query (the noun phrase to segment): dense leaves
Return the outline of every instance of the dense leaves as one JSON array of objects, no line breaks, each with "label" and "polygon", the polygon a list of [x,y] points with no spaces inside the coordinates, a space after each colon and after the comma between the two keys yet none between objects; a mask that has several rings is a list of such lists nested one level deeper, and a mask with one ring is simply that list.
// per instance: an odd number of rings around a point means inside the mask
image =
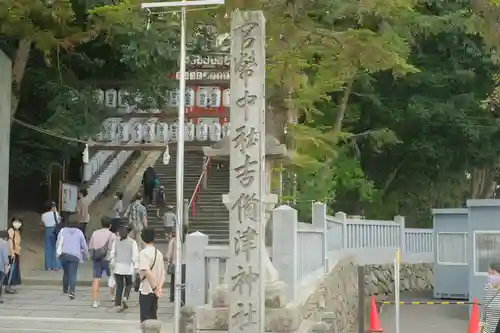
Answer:
[{"label": "dense leaves", "polygon": [[[198,52],[212,51],[219,36],[229,32],[230,14],[233,10],[262,9],[266,17],[268,128],[270,133],[288,144],[292,154],[291,163],[285,165],[287,183],[281,201],[296,203],[303,220],[310,218],[310,201],[327,201],[330,209],[388,219],[397,214],[406,215],[410,224],[427,224],[431,207],[460,207],[468,197],[494,197],[500,157],[496,143],[500,138],[499,104],[500,84],[498,58],[500,11],[495,1],[482,0],[449,2],[405,0],[364,1],[342,0],[226,0],[226,5],[188,12],[190,50]],[[164,73],[176,70],[178,52],[179,18],[176,13],[142,11],[138,0],[77,2],[68,0],[6,1],[0,2],[0,46],[13,60],[14,106],[12,112],[18,118],[65,135],[83,137],[93,133],[110,110],[96,104],[91,91],[97,87],[120,87],[156,98],[146,101],[161,104],[164,89],[170,86]],[[18,174],[33,165],[38,170],[65,155],[78,155],[80,147],[13,125],[13,169]],[[27,149],[31,142],[36,142],[36,151]]]}]

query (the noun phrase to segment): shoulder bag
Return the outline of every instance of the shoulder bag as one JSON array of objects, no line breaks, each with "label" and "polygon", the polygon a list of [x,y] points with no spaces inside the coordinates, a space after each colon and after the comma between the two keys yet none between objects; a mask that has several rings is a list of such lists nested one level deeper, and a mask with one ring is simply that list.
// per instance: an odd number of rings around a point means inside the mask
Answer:
[{"label": "shoulder bag", "polygon": [[[141,278],[139,273],[137,273],[135,274],[134,285],[134,291],[137,292],[139,291],[140,285],[145,279],[146,278],[145,276]],[[151,269],[151,272],[155,265],[157,257],[157,253],[158,251],[155,247],[155,253],[153,262],[151,266],[150,267],[150,271]]]}]

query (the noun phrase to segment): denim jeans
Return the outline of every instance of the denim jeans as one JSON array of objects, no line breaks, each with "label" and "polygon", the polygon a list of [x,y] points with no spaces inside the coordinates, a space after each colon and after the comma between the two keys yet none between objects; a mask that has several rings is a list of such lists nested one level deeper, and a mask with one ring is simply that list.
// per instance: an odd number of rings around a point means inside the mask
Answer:
[{"label": "denim jeans", "polygon": [[74,256],[64,253],[62,253],[60,257],[61,262],[63,270],[63,282],[62,280],[63,288],[63,292],[75,293],[76,284],[77,280],[77,275],[78,267],[80,262],[78,258]]},{"label": "denim jeans", "polygon": [[60,262],[56,257],[56,236],[54,233],[56,226],[52,227],[45,227],[44,234],[44,241],[45,263],[45,270],[56,270],[61,268]]},{"label": "denim jeans", "polygon": [[128,299],[133,285],[132,275],[126,275],[114,274],[116,282],[115,306],[120,306],[122,303],[122,298],[124,298]]}]

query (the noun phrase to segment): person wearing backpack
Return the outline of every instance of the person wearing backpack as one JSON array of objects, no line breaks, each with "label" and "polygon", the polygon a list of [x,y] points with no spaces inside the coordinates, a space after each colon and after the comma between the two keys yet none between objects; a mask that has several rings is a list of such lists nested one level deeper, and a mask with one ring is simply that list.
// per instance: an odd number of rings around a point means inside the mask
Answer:
[{"label": "person wearing backpack", "polygon": [[139,250],[142,249],[142,245],[141,234],[142,230],[147,227],[148,223],[147,218],[147,210],[145,206],[141,204],[142,199],[141,194],[136,194],[135,201],[131,204],[128,216],[129,220],[129,224],[128,225],[131,229],[131,235],[133,239],[135,239],[139,247]]},{"label": "person wearing backpack", "polygon": [[112,245],[116,237],[114,233],[110,231],[111,221],[107,218],[103,218],[101,221],[102,228],[93,232],[89,244],[89,252],[92,260],[93,272],[92,291],[93,307],[95,308],[99,307],[99,291],[100,281],[104,273],[109,277],[111,277],[109,261],[109,256]]}]

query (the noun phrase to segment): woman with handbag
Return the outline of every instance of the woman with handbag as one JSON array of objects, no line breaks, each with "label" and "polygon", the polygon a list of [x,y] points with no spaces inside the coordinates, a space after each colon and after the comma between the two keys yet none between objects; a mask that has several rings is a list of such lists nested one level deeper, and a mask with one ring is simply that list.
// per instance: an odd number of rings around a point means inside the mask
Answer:
[{"label": "woman with handbag", "polygon": [[45,264],[45,270],[51,271],[55,271],[61,269],[61,265],[59,261],[56,256],[56,242],[58,234],[61,228],[59,227],[63,226],[60,215],[58,213],[54,202],[48,202],[45,204],[46,208],[46,212],[42,214],[41,219],[44,226],[44,242]]},{"label": "woman with handbag", "polygon": [[[174,302],[175,288],[175,264],[177,253],[175,244],[177,235],[175,235],[169,242],[166,256],[167,266],[167,272],[170,276],[170,296],[169,298],[170,302]],[[185,260],[185,256],[182,256],[181,261],[182,262],[181,269],[181,284],[185,284],[185,278],[186,269]],[[187,228],[184,226],[181,240],[182,246],[184,249],[184,243],[187,232]],[[181,295],[181,304],[184,305],[185,303],[185,288],[182,288]],[[182,253],[186,252],[182,249]]]},{"label": "woman with handbag", "polygon": [[497,328],[500,320],[500,263],[491,263],[488,272],[489,274],[488,279],[485,285],[483,295],[483,305],[481,319],[483,333],[493,333],[500,332]]}]

